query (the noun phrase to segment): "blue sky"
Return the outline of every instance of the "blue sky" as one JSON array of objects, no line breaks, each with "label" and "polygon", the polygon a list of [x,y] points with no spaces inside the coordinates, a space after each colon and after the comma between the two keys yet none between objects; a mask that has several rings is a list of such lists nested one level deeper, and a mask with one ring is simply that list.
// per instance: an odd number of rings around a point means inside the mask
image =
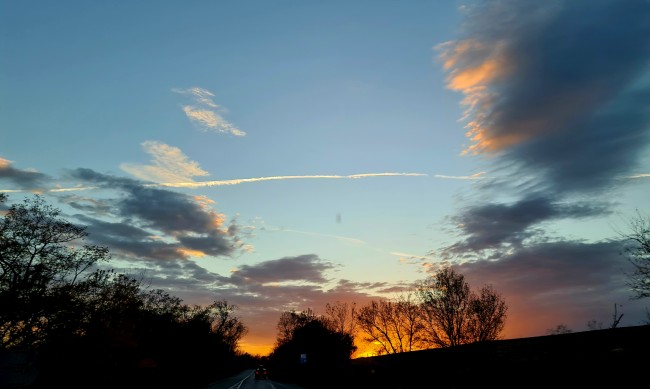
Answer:
[{"label": "blue sky", "polygon": [[561,323],[582,331],[590,319],[610,323],[614,304],[623,304],[624,324],[635,325],[645,318],[645,301],[629,301],[617,232],[636,211],[648,212],[650,103],[650,27],[644,17],[650,10],[648,1],[524,1],[478,2],[440,1],[158,1],[154,2],[0,1],[0,13],[0,188],[16,203],[32,192],[42,193],[70,218],[88,226],[89,240],[110,247],[115,268],[143,276],[154,286],[199,305],[221,298],[237,305],[250,331],[243,343],[248,350],[264,352],[275,340],[275,326],[282,310],[311,308],[321,313],[326,302],[354,301],[361,305],[373,298],[393,296],[441,266],[455,264],[475,288],[490,282],[510,306],[506,337],[536,336]]}]

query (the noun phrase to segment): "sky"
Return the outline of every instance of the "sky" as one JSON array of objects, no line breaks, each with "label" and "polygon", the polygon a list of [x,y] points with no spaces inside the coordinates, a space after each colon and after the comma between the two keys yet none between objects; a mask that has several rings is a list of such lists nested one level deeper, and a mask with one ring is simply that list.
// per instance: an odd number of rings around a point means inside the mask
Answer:
[{"label": "sky", "polygon": [[141,278],[149,288],[162,289],[191,305],[223,300],[238,306],[237,314],[250,330],[240,343],[244,351],[264,355],[272,349],[281,312],[309,309],[322,314],[327,303],[346,302],[363,306],[373,299],[394,298],[443,267],[454,266],[475,290],[489,284],[504,297],[509,310],[502,338],[541,336],[561,324],[575,331],[586,331],[589,320],[611,325],[615,307],[623,326],[644,324],[648,300],[634,300],[624,281],[631,270],[622,253],[621,235],[634,215],[650,213],[650,2],[646,0],[502,1],[285,0],[112,2],[86,1],[0,0],[0,191],[8,193],[10,205],[39,192],[69,220],[87,226],[88,241],[111,249],[110,267]]}]

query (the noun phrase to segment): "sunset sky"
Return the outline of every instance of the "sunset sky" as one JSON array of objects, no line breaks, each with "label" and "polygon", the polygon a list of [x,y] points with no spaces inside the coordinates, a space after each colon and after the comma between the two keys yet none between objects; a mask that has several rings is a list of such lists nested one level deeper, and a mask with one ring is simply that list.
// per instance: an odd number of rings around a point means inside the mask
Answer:
[{"label": "sunset sky", "polygon": [[193,305],[224,299],[239,307],[237,314],[249,329],[241,348],[254,354],[267,354],[276,339],[276,325],[282,311],[308,309],[323,313],[326,302],[347,301],[362,306],[372,299],[392,298],[443,266],[455,265],[475,290],[488,283],[503,295],[509,308],[504,338],[539,336],[560,324],[581,332],[592,319],[610,325],[616,304],[622,326],[643,324],[650,300],[631,300],[624,273],[631,270],[621,253],[620,234],[637,212],[650,215],[650,2],[645,0],[508,1],[280,0],[206,1],[0,1],[0,191],[9,193],[8,205],[40,192],[70,220],[87,226],[90,242],[110,247],[113,269],[142,277],[151,288],[161,288]]}]

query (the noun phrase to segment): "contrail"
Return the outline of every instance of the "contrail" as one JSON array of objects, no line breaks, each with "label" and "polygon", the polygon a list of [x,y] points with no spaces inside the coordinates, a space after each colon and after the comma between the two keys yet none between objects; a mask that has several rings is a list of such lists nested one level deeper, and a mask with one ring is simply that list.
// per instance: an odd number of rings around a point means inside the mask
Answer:
[{"label": "contrail", "polygon": [[[386,172],[382,173],[366,173],[347,175],[301,175],[279,176],[260,177],[196,182],[192,181],[186,182],[169,182],[145,184],[144,186],[151,187],[197,188],[206,187],[227,186],[266,181],[270,181],[300,179],[359,179],[375,177],[395,177],[399,176],[408,177],[426,177],[430,175],[423,173],[413,173]],[[475,180],[484,178],[484,172],[480,172],[469,176],[452,176],[436,174],[433,178],[444,179],[467,180]],[[56,188],[47,190],[41,189],[38,191],[45,192],[58,192],[79,191],[97,189],[99,187],[93,186],[86,187],[78,186],[77,187],[61,188]],[[29,192],[34,191],[29,189],[20,189],[16,190],[8,189],[0,189],[0,193],[23,192]]]},{"label": "contrail", "polygon": [[356,179],[374,177],[399,176],[427,176],[427,174],[419,173],[363,173],[365,174],[342,175],[305,175],[283,176],[277,176],[250,178],[197,182],[164,183],[150,184],[146,186],[180,187],[187,188],[236,185],[244,183],[279,180],[302,179]]}]

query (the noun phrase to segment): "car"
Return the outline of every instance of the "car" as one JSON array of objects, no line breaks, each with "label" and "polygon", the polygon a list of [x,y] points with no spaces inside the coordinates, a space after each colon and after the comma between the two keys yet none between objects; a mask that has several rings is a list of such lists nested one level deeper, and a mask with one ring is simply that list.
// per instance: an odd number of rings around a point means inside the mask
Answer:
[{"label": "car", "polygon": [[255,369],[255,380],[268,380],[268,375],[267,370],[262,364]]}]

